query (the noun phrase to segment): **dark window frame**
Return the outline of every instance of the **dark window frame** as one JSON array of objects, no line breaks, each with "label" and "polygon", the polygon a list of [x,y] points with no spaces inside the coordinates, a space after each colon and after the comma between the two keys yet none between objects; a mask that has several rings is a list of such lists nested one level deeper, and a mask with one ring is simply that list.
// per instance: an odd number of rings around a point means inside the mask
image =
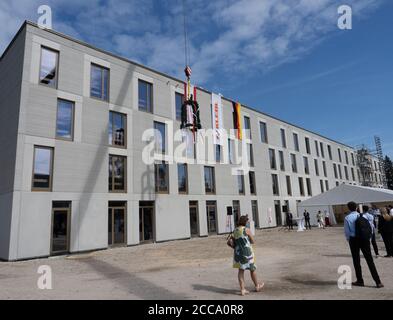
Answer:
[{"label": "dark window frame", "polygon": [[[108,165],[108,167],[110,162],[112,162],[112,179],[110,176],[109,171],[109,167],[108,168],[108,192],[111,193],[127,193],[127,159],[128,161],[127,156],[118,155],[114,154],[109,154]],[[115,168],[114,164],[115,158],[119,158],[123,159],[123,165],[124,171],[123,169],[124,178],[123,176],[124,182],[124,189],[115,189],[115,177],[114,172]],[[112,189],[110,186],[109,179],[111,179],[112,187]]]},{"label": "dark window frame", "polygon": [[[90,98],[95,99],[100,101],[109,102],[110,98],[110,69],[101,65],[91,62],[90,69]],[[101,97],[96,96],[92,95],[92,80],[93,66],[97,68],[101,69]],[[103,73],[105,69],[108,73],[107,86],[107,91],[106,96],[105,98],[105,94],[104,90],[105,86],[104,84],[105,80],[104,74]]]},{"label": "dark window frame", "polygon": [[[53,179],[54,171],[53,173],[54,165],[54,151],[55,153],[54,147],[50,147],[38,145],[34,145],[33,157],[32,178],[31,187],[31,191],[36,192],[52,192],[53,190]],[[34,184],[36,181],[35,174],[34,169],[35,171],[36,150],[37,149],[43,149],[50,150],[50,157],[49,162],[50,160],[49,169],[50,169],[49,176],[49,186],[46,188],[39,187],[35,187]]]},{"label": "dark window frame", "polygon": [[[154,100],[153,102],[154,94],[154,88],[153,83],[146,81],[142,79],[138,79],[138,110],[144,112],[153,114],[154,112]],[[150,88],[150,103],[151,101],[150,110],[149,107],[148,105],[146,109],[144,107],[142,108],[139,102],[139,89],[141,84],[145,84],[149,86]],[[147,102],[147,98],[146,96],[146,100]],[[149,94],[148,92],[147,94]]]},{"label": "dark window frame", "polygon": [[[40,50],[40,62],[39,66],[38,83],[43,86],[51,88],[58,89],[59,69],[60,51],[43,45],[41,45]],[[41,75],[42,61],[43,60],[42,57],[43,50],[51,51],[52,52],[56,53],[56,69],[55,84],[53,85],[42,83]]]},{"label": "dark window frame", "polygon": [[[56,118],[56,123],[55,136],[57,140],[72,141],[74,141],[75,123],[75,102],[70,100],[59,98],[57,99]],[[62,101],[63,101],[71,104],[72,108],[71,125],[71,137],[69,138],[63,137],[58,135],[58,130],[59,110],[59,102]]]},{"label": "dark window frame", "polygon": [[117,114],[121,116],[122,116],[123,120],[124,132],[124,145],[117,145],[113,143],[116,139],[113,137],[115,137],[115,133],[113,130],[113,123],[114,121],[112,116],[112,136],[111,141],[109,144],[109,146],[122,149],[127,149],[127,114],[111,110],[109,112],[109,125],[111,125],[110,121],[111,119],[111,114]]}]

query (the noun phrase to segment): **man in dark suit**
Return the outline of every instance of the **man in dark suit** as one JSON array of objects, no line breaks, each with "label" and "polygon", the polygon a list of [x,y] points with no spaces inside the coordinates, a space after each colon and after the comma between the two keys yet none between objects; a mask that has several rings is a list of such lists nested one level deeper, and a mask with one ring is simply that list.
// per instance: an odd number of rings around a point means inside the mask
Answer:
[{"label": "man in dark suit", "polygon": [[288,229],[289,230],[293,230],[293,216],[291,212],[289,210],[286,214],[286,221]]},{"label": "man in dark suit", "polygon": [[305,224],[306,229],[310,229],[311,231],[310,217],[310,213],[306,210],[304,210],[304,214]]}]

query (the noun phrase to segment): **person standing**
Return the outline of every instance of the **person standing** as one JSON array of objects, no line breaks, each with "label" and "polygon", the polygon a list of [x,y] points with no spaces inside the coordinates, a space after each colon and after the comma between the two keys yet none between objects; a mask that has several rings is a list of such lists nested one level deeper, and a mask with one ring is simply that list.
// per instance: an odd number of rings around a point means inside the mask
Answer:
[{"label": "person standing", "polygon": [[388,212],[391,217],[393,217],[393,206],[391,205],[389,205],[388,208],[389,208],[389,212]]},{"label": "person standing", "polygon": [[317,216],[318,228],[322,228],[325,229],[323,218],[321,211],[318,211]]},{"label": "person standing", "polygon": [[385,257],[389,258],[393,256],[393,221],[392,217],[388,214],[388,210],[386,208],[382,208],[381,211],[381,216],[379,217],[378,230],[381,235],[385,245],[387,255],[386,253]]},{"label": "person standing", "polygon": [[250,230],[246,227],[248,220],[248,216],[240,216],[237,227],[232,234],[233,243],[234,247],[234,260],[233,267],[238,269],[238,279],[240,287],[240,294],[243,296],[250,292],[245,289],[244,270],[250,270],[251,278],[255,286],[255,290],[259,292],[263,289],[264,283],[259,283],[257,277],[256,271],[257,267],[255,263],[255,256],[254,251],[252,246],[255,242]]},{"label": "person standing", "polygon": [[377,259],[379,257],[379,253],[378,248],[376,241],[376,227],[375,218],[374,214],[370,211],[368,206],[366,205],[363,206],[363,211],[365,214],[364,216],[368,219],[370,224],[372,228],[372,232],[371,243],[373,247],[374,252]]},{"label": "person standing", "polygon": [[286,221],[288,229],[289,230],[293,230],[293,216],[291,212],[289,211],[287,212],[286,213]]},{"label": "person standing", "polygon": [[325,225],[327,226],[331,226],[330,221],[330,216],[327,210],[324,211],[325,219]]},{"label": "person standing", "polygon": [[357,212],[358,207],[355,202],[349,202],[347,205],[350,212],[345,218],[344,225],[345,236],[349,244],[357,279],[352,285],[363,287],[364,285],[362,274],[360,255],[361,250],[363,254],[372,276],[376,284],[376,288],[383,288],[384,286],[381,281],[374,263],[371,252],[370,241],[372,230],[368,218],[362,215]]},{"label": "person standing", "polygon": [[312,230],[311,229],[310,218],[310,214],[306,209],[303,214],[304,216],[305,221],[305,225],[306,229]]}]

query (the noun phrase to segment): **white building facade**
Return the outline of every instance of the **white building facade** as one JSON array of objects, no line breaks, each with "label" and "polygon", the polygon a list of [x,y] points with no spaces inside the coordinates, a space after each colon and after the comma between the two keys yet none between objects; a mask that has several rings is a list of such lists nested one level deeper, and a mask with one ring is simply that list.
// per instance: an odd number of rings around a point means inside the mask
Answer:
[{"label": "white building facade", "polygon": [[[0,259],[12,261],[61,254],[103,249],[116,245],[136,245],[147,242],[160,242],[229,232],[235,216],[246,213],[259,229],[285,224],[285,211],[290,210],[296,215],[297,203],[343,183],[359,185],[359,178],[354,149],[348,146],[244,106],[240,109],[243,126],[250,129],[246,134],[249,139],[246,148],[251,169],[242,176],[233,175],[232,169],[236,167],[236,137],[233,133],[219,151],[215,150],[216,161],[204,164],[180,163],[163,161],[147,164],[142,157],[147,145],[143,138],[146,130],[155,128],[165,136],[155,145],[165,154],[170,155],[171,127],[175,130],[180,127],[179,114],[184,85],[182,81],[101,50],[53,31],[41,29],[26,21],[2,57],[0,64]],[[196,88],[202,127],[206,129],[212,128],[211,92]],[[233,102],[222,97],[222,126],[227,130],[233,129]],[[226,155],[233,161],[228,164],[221,164]],[[228,218],[228,208],[232,208],[234,214]]]}]

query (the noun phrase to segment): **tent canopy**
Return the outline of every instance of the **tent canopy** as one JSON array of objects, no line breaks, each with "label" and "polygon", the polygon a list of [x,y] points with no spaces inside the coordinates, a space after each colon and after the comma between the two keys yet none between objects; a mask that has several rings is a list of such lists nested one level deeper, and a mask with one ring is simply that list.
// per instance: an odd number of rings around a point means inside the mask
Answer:
[{"label": "tent canopy", "polygon": [[366,203],[393,202],[393,190],[374,188],[342,184],[326,192],[299,203],[299,207],[323,206],[334,205],[342,205],[346,204],[351,201],[358,203]]}]

